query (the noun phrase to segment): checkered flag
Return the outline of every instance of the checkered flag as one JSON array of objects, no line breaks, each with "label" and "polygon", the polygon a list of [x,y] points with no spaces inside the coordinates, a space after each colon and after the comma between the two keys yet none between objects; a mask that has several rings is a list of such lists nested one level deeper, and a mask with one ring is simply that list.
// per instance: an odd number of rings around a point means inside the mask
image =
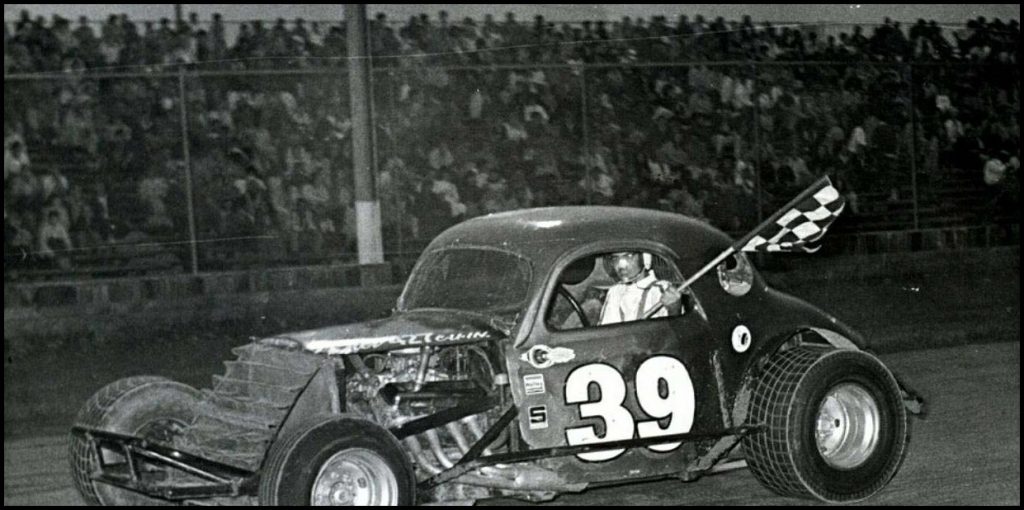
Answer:
[{"label": "checkered flag", "polygon": [[845,200],[826,176],[817,182],[784,207],[758,229],[744,237],[734,247],[746,252],[790,252],[794,251],[815,252],[821,247],[815,243],[821,239],[827,229],[843,210],[845,205]]},{"label": "checkered flag", "polygon": [[[827,175],[816,182],[747,234],[722,252],[675,289],[680,292],[715,267],[729,256],[739,251],[756,252],[788,252],[800,250],[806,252],[818,251],[819,246],[811,246],[823,237],[827,229],[843,210],[845,205],[845,200],[831,182]],[[644,314],[644,319],[650,318],[663,307],[659,305]]]}]

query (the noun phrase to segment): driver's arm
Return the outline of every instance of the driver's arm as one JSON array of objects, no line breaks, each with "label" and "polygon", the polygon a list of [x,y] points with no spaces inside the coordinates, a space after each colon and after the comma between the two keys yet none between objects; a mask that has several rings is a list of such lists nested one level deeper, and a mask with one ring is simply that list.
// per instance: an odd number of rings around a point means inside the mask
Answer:
[{"label": "driver's arm", "polygon": [[669,315],[681,315],[683,312],[682,296],[680,292],[676,291],[674,287],[670,286],[665,291],[664,289],[661,299],[661,303],[663,304]]},{"label": "driver's arm", "polygon": [[659,295],[653,306],[660,306],[661,308],[652,318],[656,317],[675,316],[684,314],[683,303],[683,298],[681,293],[675,289],[675,287],[670,281],[661,280],[656,285]]}]

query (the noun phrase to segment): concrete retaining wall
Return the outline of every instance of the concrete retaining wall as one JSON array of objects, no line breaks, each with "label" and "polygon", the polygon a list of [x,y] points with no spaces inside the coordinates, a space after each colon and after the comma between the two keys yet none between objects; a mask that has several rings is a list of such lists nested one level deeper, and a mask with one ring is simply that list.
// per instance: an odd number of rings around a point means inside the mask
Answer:
[{"label": "concrete retaining wall", "polygon": [[[412,265],[412,259],[365,267],[354,265],[316,266],[249,271],[223,272],[194,275],[163,275],[142,277],[4,284],[5,323],[9,310],[81,307],[86,309],[135,308],[153,303],[175,302],[197,298],[318,289],[360,288],[403,283]],[[1004,250],[1019,245],[1019,225],[966,227],[837,235],[829,239],[820,253],[811,255],[766,256],[758,258],[758,266],[770,272],[794,273],[796,278],[819,278],[823,273],[856,277],[905,270],[905,266],[928,266],[935,270],[957,270],[942,261],[972,256],[966,254],[977,248]],[[933,252],[956,252],[956,257],[933,256]]]},{"label": "concrete retaining wall", "polygon": [[220,272],[195,275],[166,275],[87,280],[5,284],[4,309],[69,307],[138,306],[147,303],[176,301],[202,297],[332,288],[362,288],[393,284],[390,264],[364,266],[352,265],[299,267],[253,271]]},{"label": "concrete retaining wall", "polygon": [[[20,351],[72,342],[115,342],[158,337],[168,332],[226,330],[257,336],[364,320],[387,315],[402,287],[394,282],[402,271],[383,265],[367,267],[349,266],[288,268],[256,272],[240,272],[115,279],[90,281],[5,285],[4,329],[5,349]],[[855,327],[873,328],[880,322],[900,321],[900,314],[879,311],[900,304],[924,321],[937,310],[975,310],[960,319],[985,322],[984,312],[998,308],[1010,321],[999,331],[1019,330],[1019,246],[984,249],[885,253],[873,255],[786,254],[758,257],[757,263],[773,286],[801,297],[835,313]],[[983,284],[995,290],[961,295],[968,289]],[[924,293],[906,295],[902,288],[925,288]]]}]

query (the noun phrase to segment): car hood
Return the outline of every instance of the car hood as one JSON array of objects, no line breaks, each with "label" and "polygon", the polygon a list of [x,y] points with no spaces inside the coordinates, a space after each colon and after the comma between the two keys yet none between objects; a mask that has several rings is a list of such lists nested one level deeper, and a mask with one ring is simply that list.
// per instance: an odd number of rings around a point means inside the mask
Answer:
[{"label": "car hood", "polygon": [[360,323],[283,334],[261,340],[262,344],[296,348],[319,354],[340,355],[364,352],[391,350],[423,346],[442,346],[508,338],[508,329],[499,318],[475,313],[450,310],[439,310],[421,311],[399,312],[389,318]]}]

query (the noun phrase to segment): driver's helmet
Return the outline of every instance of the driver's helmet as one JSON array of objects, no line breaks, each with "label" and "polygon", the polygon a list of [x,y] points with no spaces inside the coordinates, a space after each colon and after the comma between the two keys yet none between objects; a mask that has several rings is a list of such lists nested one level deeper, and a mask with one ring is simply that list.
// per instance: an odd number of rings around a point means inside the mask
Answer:
[{"label": "driver's helmet", "polygon": [[642,252],[616,252],[603,257],[604,268],[609,277],[617,282],[626,284],[635,282],[647,274],[651,269],[653,257],[650,253]]}]

